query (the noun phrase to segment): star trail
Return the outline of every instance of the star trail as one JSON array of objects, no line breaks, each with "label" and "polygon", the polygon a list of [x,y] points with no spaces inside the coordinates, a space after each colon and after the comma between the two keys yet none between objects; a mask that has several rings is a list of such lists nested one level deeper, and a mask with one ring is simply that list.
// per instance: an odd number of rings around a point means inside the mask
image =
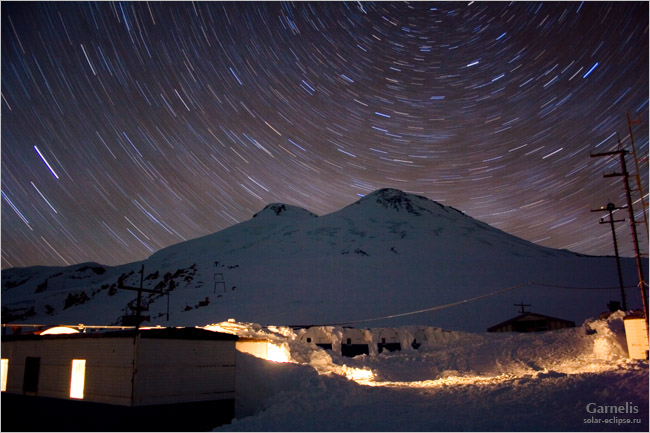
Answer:
[{"label": "star trail", "polygon": [[[597,224],[602,214],[589,212],[610,202],[625,205],[622,179],[601,176],[618,168],[617,159],[590,158],[590,154],[630,145],[626,113],[642,122],[632,127],[637,154],[648,154],[648,2],[464,3],[270,2],[2,2],[1,172],[2,188],[2,268],[36,265],[66,265],[89,261],[113,265],[139,260],[168,245],[212,233],[248,219],[268,203],[281,202],[299,206],[320,215],[332,212],[381,187],[392,187],[428,197],[517,236],[543,245],[588,254],[614,254],[609,226]],[[617,224],[621,254],[633,255],[628,225]],[[640,161],[643,187],[647,193],[648,160]],[[643,220],[639,192],[635,192],[637,215]],[[634,161],[628,155],[628,167],[635,173]]]}]

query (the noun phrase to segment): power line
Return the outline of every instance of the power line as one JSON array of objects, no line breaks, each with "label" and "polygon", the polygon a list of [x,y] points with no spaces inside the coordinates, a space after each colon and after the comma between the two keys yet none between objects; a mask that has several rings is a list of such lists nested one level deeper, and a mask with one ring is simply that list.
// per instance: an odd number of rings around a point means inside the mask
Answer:
[{"label": "power line", "polygon": [[[535,287],[533,286],[561,289],[574,290],[618,290],[620,287],[583,287],[560,285],[551,284],[532,281],[527,282],[503,288],[484,294],[450,303],[402,313],[393,314],[366,319],[355,320],[343,322],[315,325],[309,326],[340,326],[379,320],[390,319],[450,308],[455,306],[493,296],[523,287]],[[136,326],[86,325],[76,324],[74,325],[56,325],[57,326],[65,326],[75,328],[99,329],[103,328],[108,329],[132,329]],[[48,327],[54,325],[40,324],[2,324],[2,328],[9,327]],[[638,286],[627,286],[624,288],[634,288]]]},{"label": "power line", "polygon": [[[386,319],[390,319],[440,310],[452,307],[481,299],[527,286],[535,286],[575,290],[618,290],[620,287],[582,287],[555,285],[545,283],[541,283],[532,281],[528,281],[517,285],[511,286],[485,294],[462,300],[442,305],[435,306],[423,309],[401,313],[388,315],[366,319],[356,320],[337,323],[332,323],[325,325],[315,325],[318,326],[340,326],[367,322]],[[629,286],[633,287],[637,286]]]}]

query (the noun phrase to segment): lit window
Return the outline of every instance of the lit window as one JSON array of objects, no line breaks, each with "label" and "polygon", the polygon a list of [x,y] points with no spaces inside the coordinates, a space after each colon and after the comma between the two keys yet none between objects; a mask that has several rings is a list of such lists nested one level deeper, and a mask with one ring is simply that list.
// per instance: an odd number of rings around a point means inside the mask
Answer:
[{"label": "lit window", "polygon": [[70,386],[70,398],[84,399],[84,388],[86,359],[73,359],[72,364]]},{"label": "lit window", "polygon": [[6,391],[8,372],[8,364],[9,360],[5,358],[1,359],[0,370],[0,391],[4,392]]}]

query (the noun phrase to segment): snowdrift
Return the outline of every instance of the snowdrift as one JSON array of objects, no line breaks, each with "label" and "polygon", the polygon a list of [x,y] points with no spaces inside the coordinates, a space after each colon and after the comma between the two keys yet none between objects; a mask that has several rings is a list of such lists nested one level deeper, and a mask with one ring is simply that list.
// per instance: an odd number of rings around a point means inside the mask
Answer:
[{"label": "snowdrift", "polygon": [[[417,350],[406,344],[401,351],[375,353],[349,358],[306,342],[301,338],[308,330],[240,323],[222,323],[211,327],[242,336],[267,339],[286,353],[286,363],[268,361],[246,354],[238,355],[236,417],[232,424],[220,427],[217,431],[648,431],[648,363],[627,359],[621,312],[606,319],[585,321],[580,327],[535,334],[481,334],[442,330],[438,328],[402,327],[394,329],[401,341],[408,342],[423,332],[428,336]],[[586,409],[604,406],[618,406],[627,404],[634,413],[592,414]],[[343,336],[344,328],[325,327],[320,330],[335,341]],[[367,329],[371,341],[377,341],[378,329]]]}]

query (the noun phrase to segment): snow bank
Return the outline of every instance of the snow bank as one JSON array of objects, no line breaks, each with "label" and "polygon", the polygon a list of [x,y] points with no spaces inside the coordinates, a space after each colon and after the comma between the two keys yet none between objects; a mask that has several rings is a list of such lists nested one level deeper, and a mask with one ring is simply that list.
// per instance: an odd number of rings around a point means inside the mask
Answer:
[{"label": "snow bank", "polygon": [[[237,360],[237,390],[236,419],[232,424],[220,427],[218,431],[397,431],[412,430],[443,431],[447,430],[526,431],[535,430],[602,431],[648,431],[648,363],[628,359],[623,331],[622,314],[617,313],[604,320],[588,320],[581,327],[536,334],[477,334],[411,326],[393,329],[402,347],[401,351],[376,353],[379,335],[387,335],[384,329],[365,329],[363,335],[374,349],[368,354],[351,358],[340,356],[340,348],[348,329],[334,327],[317,329],[320,340],[330,337],[334,350],[324,350],[304,338],[309,330],[231,323],[212,326],[248,337],[265,338],[288,351],[290,363],[274,363],[241,353]],[[624,415],[641,421],[637,423],[604,426],[585,422],[593,416],[584,409],[591,402],[611,405],[628,402],[638,408],[638,413]],[[421,344],[417,350],[410,346],[414,339]]]}]

